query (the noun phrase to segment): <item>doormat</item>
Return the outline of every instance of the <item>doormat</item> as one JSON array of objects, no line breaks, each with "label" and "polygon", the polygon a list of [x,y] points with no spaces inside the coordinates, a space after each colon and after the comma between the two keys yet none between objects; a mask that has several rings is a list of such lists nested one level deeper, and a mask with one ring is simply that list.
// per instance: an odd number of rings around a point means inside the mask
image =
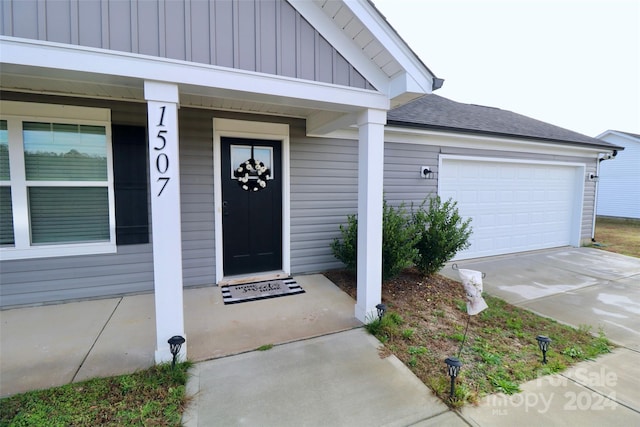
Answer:
[{"label": "doormat", "polygon": [[224,304],[233,304],[264,299],[281,297],[291,295],[306,293],[293,278],[287,278],[285,279],[277,279],[250,283],[224,286],[221,288]]}]

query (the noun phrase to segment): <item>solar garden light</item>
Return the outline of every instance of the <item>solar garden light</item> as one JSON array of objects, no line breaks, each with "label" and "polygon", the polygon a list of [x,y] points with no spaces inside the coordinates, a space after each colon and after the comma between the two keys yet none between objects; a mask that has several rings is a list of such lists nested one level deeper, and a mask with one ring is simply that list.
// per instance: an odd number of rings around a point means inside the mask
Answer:
[{"label": "solar garden light", "polygon": [[170,351],[173,357],[172,362],[172,369],[175,367],[176,359],[179,352],[183,343],[185,342],[185,338],[181,336],[175,335],[177,336],[172,336],[168,341],[168,343],[170,347]]},{"label": "solar garden light", "polygon": [[385,304],[381,303],[377,305],[376,306],[378,317],[379,320],[382,320],[383,316],[385,315],[387,308]]},{"label": "solar garden light", "polygon": [[539,347],[542,352],[543,356],[542,364],[547,364],[546,353],[548,349],[549,345],[552,340],[549,337],[541,335],[538,335],[536,338]]},{"label": "solar garden light", "polygon": [[444,360],[447,365],[448,370],[448,374],[451,379],[450,398],[454,398],[455,388],[455,379],[458,375],[461,367],[462,367],[462,362],[458,358],[454,357],[449,357]]}]

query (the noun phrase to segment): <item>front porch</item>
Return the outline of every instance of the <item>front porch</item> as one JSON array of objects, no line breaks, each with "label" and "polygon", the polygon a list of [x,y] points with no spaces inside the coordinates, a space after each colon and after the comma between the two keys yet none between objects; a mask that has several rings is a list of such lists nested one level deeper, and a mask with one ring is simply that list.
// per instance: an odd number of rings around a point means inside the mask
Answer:
[{"label": "front porch", "polygon": [[[122,297],[0,311],[2,357],[0,363],[0,397],[35,389],[46,388],[96,377],[115,375],[146,368],[154,365],[155,337],[155,320],[154,295],[150,293]],[[253,350],[263,345],[284,343],[351,329],[362,325],[353,315],[354,300],[321,274],[294,276],[304,290],[304,294],[224,306],[219,286],[184,290],[185,327],[189,360],[200,361]]]}]

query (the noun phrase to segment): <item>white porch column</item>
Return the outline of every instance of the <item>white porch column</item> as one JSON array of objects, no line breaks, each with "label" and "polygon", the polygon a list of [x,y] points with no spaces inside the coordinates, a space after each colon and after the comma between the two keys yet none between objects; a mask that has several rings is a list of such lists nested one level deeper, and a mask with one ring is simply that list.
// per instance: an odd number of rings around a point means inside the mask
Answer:
[{"label": "white porch column", "polygon": [[359,143],[358,156],[359,160],[358,185],[358,240],[357,263],[357,300],[355,308],[355,317],[365,323],[370,321],[377,315],[375,306],[381,302],[382,272],[382,219],[383,197],[384,141],[384,126],[386,122],[386,111],[370,109],[361,113],[358,117],[357,124],[359,128]]},{"label": "white porch column", "polygon": [[[178,119],[177,114],[179,99],[178,85],[153,81],[144,81],[144,93],[148,109],[150,184],[154,273],[155,314],[156,320],[156,339],[155,362],[160,363],[172,360],[167,340],[176,334],[186,338],[184,331],[181,230]],[[180,350],[180,360],[186,360],[186,342]]]}]

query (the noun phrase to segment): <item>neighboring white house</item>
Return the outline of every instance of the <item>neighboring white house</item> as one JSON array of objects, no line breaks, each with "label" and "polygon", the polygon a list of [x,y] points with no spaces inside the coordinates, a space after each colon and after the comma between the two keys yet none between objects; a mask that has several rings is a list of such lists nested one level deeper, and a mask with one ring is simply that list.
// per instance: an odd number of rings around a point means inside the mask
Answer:
[{"label": "neighboring white house", "polygon": [[602,216],[640,219],[640,135],[614,130],[607,130],[596,138],[610,143],[624,147],[624,151],[619,151],[613,161],[600,161],[597,205],[597,215]]}]

